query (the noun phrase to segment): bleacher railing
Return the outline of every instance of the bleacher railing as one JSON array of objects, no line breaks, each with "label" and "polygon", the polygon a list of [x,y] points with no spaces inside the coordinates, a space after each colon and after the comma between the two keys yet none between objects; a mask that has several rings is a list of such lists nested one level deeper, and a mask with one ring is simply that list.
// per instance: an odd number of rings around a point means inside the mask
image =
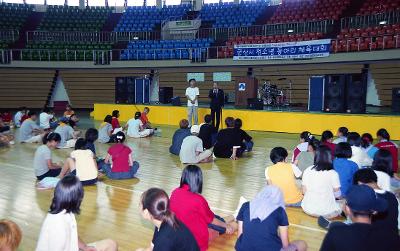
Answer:
[{"label": "bleacher railing", "polygon": [[[337,46],[333,49],[331,49],[333,53],[348,52],[372,51],[380,50],[393,49],[399,49],[400,47],[400,35],[397,35],[393,36],[394,40],[390,40],[390,36],[387,36],[383,35],[385,36],[380,36],[370,37],[372,36],[364,37],[358,37],[346,40],[344,50],[338,50],[339,47]],[[388,47],[387,43],[389,40],[394,42],[393,47]],[[339,44],[340,39],[334,39],[331,41],[337,45]],[[368,43],[362,42],[362,39],[368,39],[371,41],[375,41]],[[381,47],[376,43],[378,38],[382,39],[381,40]],[[362,45],[362,44],[367,45],[364,49]],[[355,43],[352,42],[354,39]],[[351,46],[354,45],[354,47]]]},{"label": "bleacher railing", "polygon": [[378,26],[381,24],[393,24],[400,23],[400,11],[392,11],[390,12],[381,13],[370,15],[358,16],[342,18],[341,21],[341,29],[348,28],[365,28],[373,26]]},{"label": "bleacher railing", "polygon": [[0,41],[3,42],[11,42],[16,41],[19,37],[19,31],[17,30],[0,30]]}]

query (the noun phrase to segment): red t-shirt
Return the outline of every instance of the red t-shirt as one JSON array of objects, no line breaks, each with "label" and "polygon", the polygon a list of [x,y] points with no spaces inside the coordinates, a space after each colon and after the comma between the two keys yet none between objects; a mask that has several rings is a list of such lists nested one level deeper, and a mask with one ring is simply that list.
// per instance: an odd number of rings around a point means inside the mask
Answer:
[{"label": "red t-shirt", "polygon": [[118,118],[114,117],[113,116],[111,124],[113,129],[113,130],[117,128],[118,128],[122,127],[120,126]]},{"label": "red t-shirt", "polygon": [[12,118],[11,113],[3,113],[1,116],[1,117],[3,121],[3,122],[7,123],[11,122]]},{"label": "red t-shirt", "polygon": [[20,122],[21,122],[22,125],[22,121],[23,122],[30,117],[26,114],[24,115],[23,115]]},{"label": "red t-shirt", "polygon": [[331,151],[332,157],[334,157],[335,150],[336,144],[329,142],[323,142],[322,145],[324,145],[328,147],[329,147],[329,148]]},{"label": "red t-shirt", "polygon": [[199,246],[201,251],[207,250],[209,238],[208,233],[208,225],[212,222],[214,218],[214,214],[209,207],[208,203],[202,195],[191,192],[188,185],[183,185],[183,188],[178,188],[173,191],[171,195],[170,202],[170,206],[171,210],[175,213],[176,217],[181,221],[187,226],[194,236]]},{"label": "red t-shirt", "polygon": [[112,167],[112,172],[128,172],[130,168],[129,163],[129,155],[131,154],[132,150],[127,146],[123,144],[119,143],[117,143],[109,148],[108,152],[112,157],[113,164]]},{"label": "red t-shirt", "polygon": [[392,158],[392,169],[396,174],[398,170],[398,150],[397,145],[392,142],[388,141],[382,141],[374,146],[378,147],[376,148],[388,150],[391,154]]},{"label": "red t-shirt", "polygon": [[143,112],[141,114],[140,120],[142,121],[143,125],[146,125],[148,122],[149,121],[146,114]]}]

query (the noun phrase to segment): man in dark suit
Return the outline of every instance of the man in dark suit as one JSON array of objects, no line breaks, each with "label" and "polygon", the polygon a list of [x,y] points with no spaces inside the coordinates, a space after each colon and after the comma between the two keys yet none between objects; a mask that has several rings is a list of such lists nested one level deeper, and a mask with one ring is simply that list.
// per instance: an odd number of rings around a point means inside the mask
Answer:
[{"label": "man in dark suit", "polygon": [[209,92],[210,104],[212,120],[212,124],[218,131],[220,122],[222,107],[223,109],[225,98],[223,89],[219,89],[217,83],[213,83],[213,90],[212,88]]}]

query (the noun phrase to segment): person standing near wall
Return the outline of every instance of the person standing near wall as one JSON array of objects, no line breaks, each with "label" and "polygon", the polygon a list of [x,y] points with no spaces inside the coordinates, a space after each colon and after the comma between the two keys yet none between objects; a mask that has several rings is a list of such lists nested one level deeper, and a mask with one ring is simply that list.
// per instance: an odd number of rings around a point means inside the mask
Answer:
[{"label": "person standing near wall", "polygon": [[210,104],[212,120],[212,125],[218,130],[219,128],[221,116],[222,108],[224,105],[224,98],[225,100],[224,92],[223,90],[218,88],[218,84],[214,81],[213,87],[214,88],[209,91]]},{"label": "person standing near wall", "polygon": [[[188,107],[188,114],[189,128],[193,125],[198,125],[198,102],[199,92],[199,88],[195,86],[196,84],[196,80],[194,79],[190,79],[189,81],[189,85],[190,85],[186,90],[185,96],[187,97],[188,101],[187,105]],[[192,120],[193,118],[193,122],[192,124]]]}]

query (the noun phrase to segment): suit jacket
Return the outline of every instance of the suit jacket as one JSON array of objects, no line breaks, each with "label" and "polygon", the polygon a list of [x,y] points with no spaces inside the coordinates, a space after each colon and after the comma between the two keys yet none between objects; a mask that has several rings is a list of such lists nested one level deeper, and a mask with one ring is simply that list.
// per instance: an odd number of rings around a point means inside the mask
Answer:
[{"label": "suit jacket", "polygon": [[224,92],[222,89],[218,89],[218,90],[217,94],[214,93],[214,89],[211,89],[209,92],[210,104],[210,108],[213,109],[219,109],[224,106],[225,98]]}]

